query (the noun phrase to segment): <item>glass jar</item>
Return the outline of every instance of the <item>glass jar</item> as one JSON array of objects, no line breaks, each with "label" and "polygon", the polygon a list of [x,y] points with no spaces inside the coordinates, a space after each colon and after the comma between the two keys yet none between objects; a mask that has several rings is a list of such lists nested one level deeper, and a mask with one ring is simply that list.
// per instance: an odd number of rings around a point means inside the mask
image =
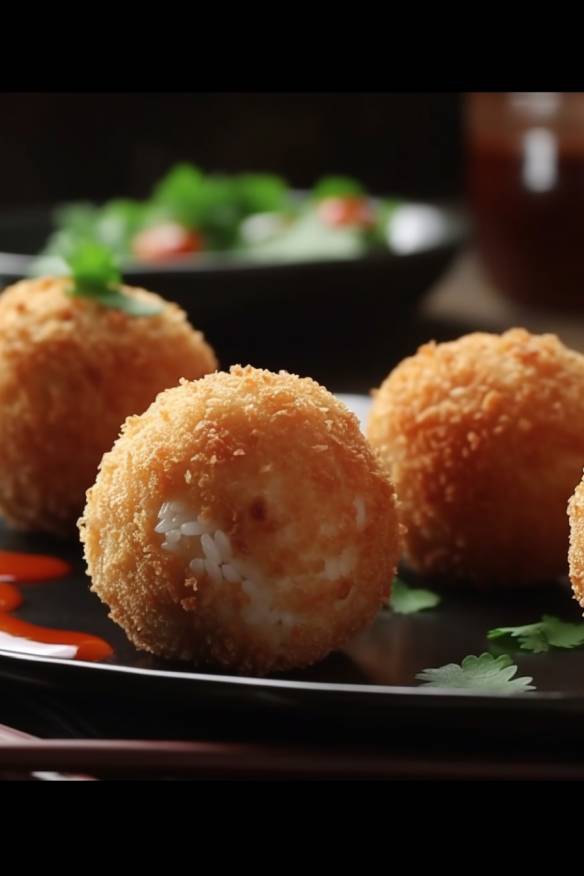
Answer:
[{"label": "glass jar", "polygon": [[577,308],[584,305],[584,93],[520,92],[516,93],[474,93],[467,95],[466,111],[467,163],[467,186],[478,251],[489,274],[500,291],[522,302],[552,307]]}]

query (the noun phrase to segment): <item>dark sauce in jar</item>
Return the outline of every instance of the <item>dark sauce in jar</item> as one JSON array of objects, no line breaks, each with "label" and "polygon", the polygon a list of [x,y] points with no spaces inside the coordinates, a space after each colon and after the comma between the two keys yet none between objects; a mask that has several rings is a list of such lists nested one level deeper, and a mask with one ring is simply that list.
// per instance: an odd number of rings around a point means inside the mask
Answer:
[{"label": "dark sauce in jar", "polygon": [[467,96],[467,184],[477,246],[485,267],[499,290],[519,301],[548,307],[576,309],[584,305],[584,93],[563,94],[553,93],[498,94],[481,93]]}]

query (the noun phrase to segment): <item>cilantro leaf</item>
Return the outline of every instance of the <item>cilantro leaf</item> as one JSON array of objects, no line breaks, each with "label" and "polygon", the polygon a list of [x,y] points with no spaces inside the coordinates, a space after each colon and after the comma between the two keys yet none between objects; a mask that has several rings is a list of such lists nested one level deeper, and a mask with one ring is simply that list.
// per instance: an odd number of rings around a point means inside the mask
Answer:
[{"label": "cilantro leaf", "polygon": [[470,655],[464,658],[461,664],[448,664],[442,667],[427,669],[417,674],[416,678],[423,682],[422,686],[439,688],[470,689],[506,695],[521,694],[535,689],[532,677],[524,677],[514,678],[518,668],[508,655],[502,655],[496,658],[488,653],[484,653],[479,656]]},{"label": "cilantro leaf", "polygon": [[584,644],[584,622],[575,623],[565,622],[554,616],[543,615],[542,620],[544,626],[545,634],[550,645],[562,648],[572,648]]},{"label": "cilantro leaf", "polygon": [[120,310],[130,315],[137,316],[151,315],[160,312],[161,306],[135,299],[121,291],[121,276],[110,249],[93,241],[83,240],[75,243],[64,257],[70,269],[73,281],[69,292],[72,296],[90,298],[109,308]]},{"label": "cilantro leaf", "polygon": [[542,623],[536,623],[527,625],[514,627],[507,627],[491,629],[487,634],[487,638],[490,640],[509,637],[518,639],[519,647],[523,650],[531,651],[535,653],[545,652],[549,650],[549,645],[545,636]]},{"label": "cilantro leaf", "polygon": [[441,602],[441,597],[437,594],[429,590],[418,588],[411,588],[398,578],[396,577],[393,582],[388,605],[395,613],[402,614],[409,614],[418,612],[422,610],[435,607]]},{"label": "cilantro leaf", "polygon": [[540,653],[549,651],[550,647],[563,648],[574,648],[584,644],[584,623],[573,623],[565,622],[554,616],[543,615],[540,622],[522,626],[497,628],[490,630],[487,634],[488,639],[493,640],[501,638],[517,639],[519,646],[522,650]]},{"label": "cilantro leaf", "polygon": [[203,197],[204,177],[200,170],[191,164],[184,162],[176,165],[157,183],[152,194],[151,200],[167,217],[184,224],[188,227],[195,228],[199,224],[202,210],[201,201]]},{"label": "cilantro leaf", "polygon": [[121,281],[121,276],[111,250],[92,241],[87,240],[79,242],[71,248],[65,259],[70,268],[75,282],[76,294],[85,295],[92,295],[94,290],[107,289],[113,285],[119,285]]},{"label": "cilantro leaf", "polygon": [[366,194],[364,187],[357,181],[349,177],[343,176],[327,176],[318,181],[313,188],[312,195],[314,199],[319,200],[330,197],[357,196]]},{"label": "cilantro leaf", "polygon": [[198,209],[198,222],[194,225],[202,230],[205,237],[212,248],[225,249],[233,246],[237,239],[239,225],[242,218],[242,211],[238,200],[237,183],[237,178],[216,174],[205,177],[199,194]]},{"label": "cilantro leaf", "polygon": [[156,303],[146,302],[142,300],[136,299],[120,291],[111,289],[102,291],[98,294],[93,294],[90,296],[96,299],[101,304],[112,309],[120,310],[132,316],[149,316],[157,314],[161,312],[161,307]]},{"label": "cilantro leaf", "polygon": [[150,222],[154,224],[161,220],[169,220],[177,222],[191,229],[202,231],[207,242],[212,249],[223,249],[234,245],[242,215],[242,209],[238,199],[238,182],[236,177],[230,177],[217,174],[204,176],[196,167],[187,163],[183,163],[174,166],[157,185],[153,192],[148,212]]},{"label": "cilantro leaf", "polygon": [[269,174],[241,174],[237,180],[237,195],[244,216],[260,213],[270,213],[284,211],[289,205],[289,191],[286,182],[278,176]]}]

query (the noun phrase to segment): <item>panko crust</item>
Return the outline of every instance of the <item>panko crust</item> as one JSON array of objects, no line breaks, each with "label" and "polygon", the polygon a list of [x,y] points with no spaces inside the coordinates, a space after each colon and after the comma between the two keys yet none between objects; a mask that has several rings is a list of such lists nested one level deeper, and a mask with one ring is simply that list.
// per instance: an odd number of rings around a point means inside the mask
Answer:
[{"label": "panko crust", "polygon": [[129,296],[161,305],[160,314],[138,317],[103,306],[87,298],[73,298],[66,293],[71,278],[44,278],[17,282],[0,295],[0,514],[16,528],[47,531],[59,534],[71,534],[84,503],[85,491],[93,483],[102,454],[110,449],[126,416],[143,412],[160,390],[177,384],[181,377],[197,378],[217,367],[216,357],[200,332],[192,330],[182,309],[145,290],[122,287]]},{"label": "panko crust", "polygon": [[[128,418],[112,451],[104,456],[95,485],[89,491],[80,530],[93,591],[110,607],[110,614],[137,647],[168,657],[218,665],[240,672],[271,672],[313,663],[333,650],[373,619],[387,596],[399,553],[399,531],[392,486],[361,432],[357,418],[312,379],[234,365],[228,373],[217,373],[163,392],[142,416]],[[286,629],[246,620],[250,599],[238,584],[215,585],[203,575],[200,580],[185,571],[183,559],[161,549],[161,536],[154,532],[161,503],[180,497],[227,534],[237,556],[253,563],[264,584],[264,597],[274,601],[279,612],[292,612],[298,621]],[[337,558],[347,550],[355,563],[351,575],[339,573],[322,579],[323,556]],[[355,497],[362,497],[365,514],[361,528],[356,527]]]},{"label": "panko crust", "polygon": [[368,426],[368,438],[390,467],[406,529],[405,558],[409,566],[423,573],[443,574],[480,583],[532,583],[565,573],[568,544],[567,502],[581,474],[584,461],[584,356],[565,347],[554,334],[535,336],[518,327],[500,335],[474,333],[444,344],[428,343],[394,369],[376,394]]},{"label": "panko crust", "polygon": [[570,530],[570,535],[568,559],[569,563],[569,575],[574,595],[581,607],[584,608],[584,477],[576,487],[568,505],[568,514]]}]

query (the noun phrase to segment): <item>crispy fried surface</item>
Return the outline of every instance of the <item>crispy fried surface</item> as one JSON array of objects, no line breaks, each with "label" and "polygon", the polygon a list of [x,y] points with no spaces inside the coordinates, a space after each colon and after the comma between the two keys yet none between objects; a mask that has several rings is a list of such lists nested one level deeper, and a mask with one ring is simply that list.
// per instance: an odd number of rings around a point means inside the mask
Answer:
[{"label": "crispy fried surface", "polygon": [[[236,366],[228,373],[217,373],[162,393],[142,416],[129,418],[112,451],[104,456],[96,483],[90,490],[80,529],[93,590],[110,607],[111,615],[137,646],[164,656],[217,664],[238,671],[265,672],[309,664],[325,656],[373,618],[389,590],[399,550],[399,534],[392,487],[361,433],[357,419],[327,391],[310,379]],[[161,536],[154,532],[161,503],[179,498],[228,534],[235,555],[253,568],[255,595],[249,596],[239,583],[216,583],[185,571],[185,558],[161,550]],[[276,614],[266,621],[262,613],[269,603]],[[339,557],[344,558],[340,569],[330,572]],[[279,617],[294,617],[294,623],[283,623]],[[355,504],[356,497],[364,501],[359,513]]]},{"label": "crispy fried surface", "polygon": [[445,344],[429,343],[419,349],[416,355],[403,361],[388,377],[376,395],[368,427],[368,438],[390,466],[401,509],[401,518],[408,530],[405,546],[406,559],[413,568],[425,573],[444,573],[476,581],[520,583],[542,580],[565,572],[568,544],[567,501],[581,475],[584,458],[584,357],[566,348],[554,335],[533,336],[520,328],[497,335],[475,333]]},{"label": "crispy fried surface", "polygon": [[568,559],[569,563],[569,575],[574,595],[584,609],[584,477],[577,486],[568,504],[568,512],[570,531],[570,538]]},{"label": "crispy fried surface", "polygon": [[[174,304],[165,303],[161,314],[138,318],[102,306],[88,299],[72,298],[64,292],[70,282],[67,278],[43,278],[19,282],[0,295],[0,513],[12,524],[21,528],[66,533],[72,531],[83,506],[85,491],[94,480],[102,454],[111,447],[126,416],[143,411],[161,389],[177,384],[180,377],[196,378],[216,367],[215,356],[200,334],[188,324],[185,314]],[[144,300],[163,300],[147,291],[124,287],[127,293]]]}]

